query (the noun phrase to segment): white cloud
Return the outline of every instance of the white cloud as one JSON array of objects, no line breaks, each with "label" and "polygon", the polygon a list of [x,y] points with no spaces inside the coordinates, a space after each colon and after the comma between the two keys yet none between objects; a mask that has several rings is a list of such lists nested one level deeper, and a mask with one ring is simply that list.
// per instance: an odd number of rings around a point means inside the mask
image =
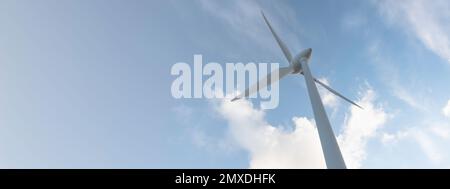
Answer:
[{"label": "white cloud", "polygon": [[[409,167],[432,166],[446,166],[450,155],[446,149],[450,143],[449,137],[450,133],[449,123],[440,117],[437,111],[442,111],[443,115],[446,115],[444,110],[446,106],[444,108],[440,107],[436,107],[431,95],[425,90],[416,90],[417,88],[413,81],[403,82],[398,76],[400,71],[391,65],[395,64],[387,57],[381,55],[380,48],[380,43],[372,43],[368,50],[379,71],[381,77],[390,89],[395,97],[404,102],[411,107],[409,114],[405,120],[395,120],[397,129],[390,134],[384,133],[380,139],[382,143],[391,147],[404,148],[418,148],[422,153],[416,155],[418,156],[422,155],[427,156],[428,162],[422,162],[422,166],[416,163]],[[413,141],[417,145],[409,146],[412,144],[404,141]],[[402,114],[406,111],[402,110],[397,113]],[[421,88],[427,88],[425,86]],[[401,114],[399,117],[403,117]],[[398,156],[401,157],[400,153]]]},{"label": "white cloud", "polygon": [[381,134],[380,133],[381,141],[384,145],[390,145],[395,144],[406,137],[408,137],[408,134],[410,133],[403,131],[399,131],[395,133],[394,134],[385,132]]},{"label": "white cloud", "polygon": [[[449,137],[450,133],[449,125],[436,111],[441,111],[442,107],[436,107],[433,98],[428,98],[433,95],[428,90],[417,90],[416,78],[408,78],[408,81],[402,81],[406,78],[399,78],[400,70],[395,67],[391,59],[382,52],[382,45],[380,41],[376,41],[368,47],[368,52],[379,71],[380,77],[392,92],[393,96],[402,101],[413,109],[396,110],[398,117],[407,117],[403,120],[399,119],[395,120],[396,125],[392,125],[397,130],[392,130],[389,134],[384,132],[380,137],[381,142],[385,145],[389,145],[390,148],[396,148],[400,151],[404,149],[418,149],[416,156],[424,156],[428,161],[417,163],[408,164],[409,168],[427,167],[436,166],[440,167],[444,166],[448,166],[448,158],[450,155],[446,149],[450,143]],[[397,153],[396,158],[403,159],[409,156]],[[427,86],[422,86],[423,89],[427,88]],[[405,164],[406,160],[400,162]],[[401,115],[406,113],[410,115]],[[413,162],[418,160],[409,160]]]},{"label": "white cloud", "polygon": [[437,136],[443,139],[450,139],[450,128],[448,124],[443,124],[435,123],[434,125],[430,127],[430,131],[436,136]]},{"label": "white cloud", "polygon": [[418,132],[414,132],[413,134],[413,138],[416,140],[423,151],[432,162],[437,163],[441,162],[443,158],[443,156],[440,151],[441,151],[429,134],[426,133],[422,131]]},{"label": "white cloud", "polygon": [[325,165],[317,132],[312,121],[305,118],[300,118],[294,117],[293,120],[295,128],[294,132],[288,132],[278,127],[273,126],[266,122],[264,118],[264,111],[253,108],[251,103],[245,100],[231,102],[224,100],[218,105],[217,110],[229,123],[231,134],[233,138],[239,145],[250,153],[250,168],[325,168]]},{"label": "white cloud", "polygon": [[[326,168],[320,144],[319,138],[314,121],[304,117],[296,117],[292,118],[294,125],[294,131],[290,132],[286,131],[283,126],[277,127],[270,124],[265,120],[265,115],[264,111],[254,108],[250,102],[245,100],[230,102],[225,100],[216,105],[216,110],[228,121],[231,133],[231,135],[238,145],[249,152],[250,156],[250,168]],[[364,110],[352,107],[350,109],[343,127],[343,131],[338,137],[348,168],[360,168],[367,154],[367,141],[373,138],[385,122],[388,116],[384,111],[382,107],[374,105],[375,99],[375,95],[373,89],[368,89],[364,94],[362,99],[358,103],[364,106]]]},{"label": "white cloud", "polygon": [[450,101],[449,99],[447,103],[442,110],[443,115],[449,118],[450,118]]},{"label": "white cloud", "polygon": [[400,85],[399,85],[397,80],[392,80],[394,81],[389,84],[393,90],[393,92],[394,96],[401,100],[410,106],[419,110],[427,110],[425,107],[425,103],[421,103],[418,99],[420,99],[416,97],[411,93],[407,90],[406,90],[404,86]]},{"label": "white cloud", "polygon": [[435,122],[431,121],[427,121],[422,125],[416,126],[409,132],[411,137],[418,143],[421,149],[431,162],[432,164],[437,165],[441,167],[444,166],[449,166],[450,164],[447,160],[450,158],[450,154],[447,149],[450,144],[450,125],[446,122],[440,120]]},{"label": "white cloud", "polygon": [[210,153],[215,154],[228,154],[234,152],[236,148],[235,149],[235,144],[232,143],[232,141],[222,138],[215,136],[210,135],[208,132],[198,127],[192,127],[194,128],[190,128],[189,132],[191,136],[193,144],[197,147],[205,150]]},{"label": "white cloud", "polygon": [[338,138],[342,149],[343,155],[346,160],[348,167],[353,168],[359,168],[362,166],[362,162],[366,159],[367,155],[367,142],[371,139],[375,137],[380,128],[384,125],[388,118],[388,115],[381,106],[376,106],[374,103],[375,98],[375,94],[372,89],[368,89],[365,93],[363,97],[358,103],[364,107],[364,111],[354,106],[350,107],[350,111],[347,116],[346,120],[345,120],[342,134]]},{"label": "white cloud", "polygon": [[[450,156],[450,154],[447,149],[450,144],[450,129],[449,124],[440,120],[436,121],[426,120],[422,123],[416,123],[408,128],[403,130],[399,130],[392,134],[386,133],[381,134],[381,140],[383,144],[388,145],[395,148],[414,148],[418,147],[418,149],[424,154],[416,154],[416,156],[423,155],[430,161],[421,163],[424,165],[410,165],[410,167],[433,166],[437,166],[440,168],[442,168],[449,165],[447,160]],[[410,147],[411,143],[401,143],[407,141],[412,141],[417,144]],[[404,154],[399,154],[400,156]]]},{"label": "white cloud", "polygon": [[427,0],[401,1],[383,0],[385,1],[375,1],[384,17],[386,18],[389,23],[397,24],[403,28],[409,33],[411,33],[425,45],[430,50],[445,60],[450,60],[450,42],[449,38],[450,30],[450,12],[448,9],[450,6],[450,1],[446,0],[435,0],[431,1]]},{"label": "white cloud", "polygon": [[[449,138],[450,132],[448,121],[442,119],[442,117],[438,116],[437,111],[441,111],[445,115],[445,108],[435,106],[435,102],[425,90],[417,90],[418,85],[415,77],[408,78],[408,82],[403,82],[405,76],[399,78],[401,69],[395,67],[394,62],[382,51],[381,40],[374,43],[369,47],[369,53],[379,69],[379,72],[387,85],[392,91],[394,96],[401,100],[414,109],[409,109],[406,120],[396,120],[398,128],[390,134],[384,133],[380,139],[384,144],[401,149],[412,149],[416,148],[420,150],[417,156],[423,155],[430,161],[425,161],[420,164],[415,163],[409,167],[432,166],[448,166],[448,159],[450,156],[447,149],[450,142]],[[450,27],[450,13],[448,9],[450,2],[438,0],[434,1],[425,1],[421,0],[409,1],[373,1],[378,7],[386,21],[396,27],[400,27],[408,34],[421,43],[428,49],[443,59],[449,60],[450,56],[450,43],[449,39]],[[416,142],[412,146],[409,141]],[[398,153],[397,157],[403,156]],[[424,89],[428,86],[421,86]],[[402,114],[403,110],[398,113]]]},{"label": "white cloud", "polygon": [[386,145],[390,143],[394,143],[395,140],[396,142],[396,135],[391,134],[387,133],[383,133],[381,136],[381,139],[382,143]]}]

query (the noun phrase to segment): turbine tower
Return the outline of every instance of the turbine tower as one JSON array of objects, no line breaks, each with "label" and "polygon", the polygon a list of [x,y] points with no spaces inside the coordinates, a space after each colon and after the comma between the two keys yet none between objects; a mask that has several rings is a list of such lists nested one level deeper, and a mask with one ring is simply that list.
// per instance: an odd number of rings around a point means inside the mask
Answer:
[{"label": "turbine tower", "polygon": [[[297,56],[293,57],[285,44],[278,36],[267,19],[262,11],[261,12],[264,20],[289,63],[289,67],[283,67],[270,73],[266,77],[250,87],[242,93],[230,101],[234,101],[248,96],[269,85],[273,82],[277,81],[290,74],[300,74],[304,75],[307,88],[314,115],[325,160],[327,168],[332,169],[346,169],[346,166],[336,139],[316,86],[315,82],[319,84],[332,93],[340,97],[350,103],[362,109],[362,107],[342,95],[314,77],[311,72],[308,65],[313,50],[309,48],[299,53]],[[278,75],[278,78],[270,79],[272,74]]]}]

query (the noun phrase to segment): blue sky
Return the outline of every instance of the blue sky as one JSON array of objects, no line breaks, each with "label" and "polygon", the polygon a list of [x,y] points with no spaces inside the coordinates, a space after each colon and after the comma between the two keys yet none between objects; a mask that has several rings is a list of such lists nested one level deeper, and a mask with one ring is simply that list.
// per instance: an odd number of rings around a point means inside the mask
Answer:
[{"label": "blue sky", "polygon": [[175,77],[170,74],[171,66],[178,62],[193,63],[193,54],[202,54],[205,62],[278,62],[282,65],[288,65],[258,12],[263,9],[275,28],[294,54],[306,48],[313,48],[311,68],[314,75],[327,81],[334,88],[365,106],[367,110],[361,111],[321,90],[333,128],[338,136],[347,164],[353,168],[450,168],[450,106],[448,102],[450,98],[450,3],[444,0],[372,1],[266,1],[172,0],[168,1],[70,0],[18,1],[3,0],[0,4],[0,167],[5,168],[283,168],[324,167],[315,131],[312,113],[303,77],[290,76],[280,83],[280,106],[274,110],[260,111],[258,99],[231,104],[220,100],[196,99],[173,99],[169,89]]}]

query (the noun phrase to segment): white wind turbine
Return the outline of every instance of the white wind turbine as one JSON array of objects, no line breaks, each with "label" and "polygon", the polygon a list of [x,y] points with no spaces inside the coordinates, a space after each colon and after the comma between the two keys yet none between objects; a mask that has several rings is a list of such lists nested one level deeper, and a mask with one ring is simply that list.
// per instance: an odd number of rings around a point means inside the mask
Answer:
[{"label": "white wind turbine", "polygon": [[[300,74],[304,75],[309,96],[312,106],[316,124],[317,126],[321,144],[327,168],[332,169],[345,169],[346,167],[345,162],[343,158],[325,110],[314,81],[321,85],[332,93],[340,97],[350,103],[362,109],[362,107],[350,100],[312,76],[311,72],[308,66],[312,51],[313,49],[309,48],[299,53],[299,54],[293,58],[288,48],[278,36],[263,13],[261,12],[265,22],[268,26],[270,30],[289,63],[289,67],[283,67],[267,75],[266,77],[250,87],[242,93],[230,101],[234,101],[248,96],[269,85],[273,82],[277,82],[282,78],[290,74]],[[276,74],[277,71],[279,77],[273,79],[273,81],[270,78],[272,74]]]}]

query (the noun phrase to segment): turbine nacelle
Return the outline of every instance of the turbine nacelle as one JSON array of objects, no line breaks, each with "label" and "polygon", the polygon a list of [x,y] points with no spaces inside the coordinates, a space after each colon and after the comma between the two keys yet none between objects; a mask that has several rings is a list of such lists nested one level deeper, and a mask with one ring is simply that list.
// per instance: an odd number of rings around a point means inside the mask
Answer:
[{"label": "turbine nacelle", "polygon": [[309,48],[303,51],[299,54],[301,57],[308,59],[311,57],[312,52],[312,48]]},{"label": "turbine nacelle", "polygon": [[309,62],[310,56],[311,58],[312,50],[313,49],[309,48],[304,50],[298,54],[297,55],[294,59],[293,58],[291,63],[290,61],[290,66],[292,67],[294,75],[296,73],[300,73],[302,72],[301,63],[303,61]]}]

